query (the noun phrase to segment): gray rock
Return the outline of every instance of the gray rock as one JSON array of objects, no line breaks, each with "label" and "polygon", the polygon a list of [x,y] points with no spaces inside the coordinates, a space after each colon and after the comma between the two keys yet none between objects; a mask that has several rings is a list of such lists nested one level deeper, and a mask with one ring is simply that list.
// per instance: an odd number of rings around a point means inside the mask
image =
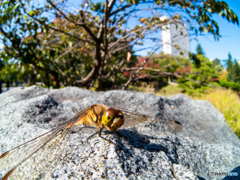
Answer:
[{"label": "gray rock", "polygon": [[[103,132],[103,136],[111,140],[114,144],[100,138],[96,135],[88,138],[98,130],[94,128],[88,128],[76,127],[70,131],[63,131],[62,134],[66,133],[64,138],[60,138],[61,133],[55,137],[55,141],[50,141],[45,145],[36,140],[23,146],[15,152],[9,154],[0,160],[0,178],[21,160],[27,157],[29,152],[34,152],[37,144],[43,147],[15,170],[9,178],[16,179],[113,179],[221,179],[230,179],[237,175],[236,179],[240,179],[240,141],[225,122],[223,115],[219,112],[207,101],[197,101],[180,94],[168,99],[151,94],[118,90],[103,92],[94,92],[74,87],[67,87],[62,89],[50,90],[35,86],[25,88],[16,88],[0,95],[0,154],[18,145],[34,138],[54,128],[58,127],[80,111],[94,104],[104,104],[110,107],[115,107],[129,110],[150,116],[154,116],[156,120],[151,119],[147,121],[137,124],[133,127],[125,127],[117,131],[125,138],[123,139],[107,131]],[[175,131],[178,124],[174,124],[174,120],[182,123],[183,130],[179,132]],[[49,137],[45,135],[38,139],[47,141]],[[226,175],[231,172],[232,177]],[[10,162],[5,162],[6,158]]]}]

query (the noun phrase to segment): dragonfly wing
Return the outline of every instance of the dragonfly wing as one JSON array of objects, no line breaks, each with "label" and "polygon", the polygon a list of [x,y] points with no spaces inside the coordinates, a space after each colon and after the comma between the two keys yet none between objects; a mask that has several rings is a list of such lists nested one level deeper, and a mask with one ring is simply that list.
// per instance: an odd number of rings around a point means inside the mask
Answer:
[{"label": "dragonfly wing", "polygon": [[166,131],[166,132],[168,131],[174,133],[178,133],[182,131],[183,127],[183,126],[180,122],[172,120],[165,119],[152,117],[147,118],[152,121],[150,122],[154,124],[155,123],[156,123],[160,124],[161,128],[162,131]]},{"label": "dragonfly wing", "polygon": [[123,113],[125,121],[123,126],[122,127],[122,128],[133,127],[137,125],[146,121],[150,121],[152,123],[156,123],[156,122],[160,123],[164,130],[165,129],[175,133],[182,131],[183,127],[181,123],[177,121],[165,119],[158,118],[141,114],[136,112],[128,111],[129,110],[118,109],[121,110]]},{"label": "dragonfly wing", "polygon": [[[19,146],[18,146],[11,150],[3,154],[0,158],[0,169],[3,170],[13,172],[12,170],[16,168],[22,164],[26,161],[32,156],[38,152],[43,150],[44,147],[49,146],[49,147],[55,143],[55,144],[60,142],[67,136],[65,136],[67,132],[66,130],[64,131],[63,127],[59,127],[59,129],[55,129],[44,134]],[[12,173],[8,174],[9,175]]]},{"label": "dragonfly wing", "polygon": [[47,158],[42,157],[43,161],[47,159],[47,160],[51,161],[51,160],[55,159],[57,150],[59,147],[63,148],[65,143],[68,136],[71,132],[72,127],[74,127],[74,125],[83,124],[84,122],[83,123],[79,123],[79,122],[91,109],[91,107],[85,109],[79,113],[74,117],[63,124],[52,130],[42,135],[22,144],[6,152],[2,155],[0,157],[0,168],[2,171],[9,172],[4,176],[9,176],[14,170],[16,168],[22,164],[26,161],[32,156],[38,152],[46,150],[46,154]]},{"label": "dragonfly wing", "polygon": [[118,109],[123,112],[124,118],[125,120],[123,125],[122,128],[133,127],[134,127],[140,123],[147,121],[148,116],[135,112],[130,111],[122,109]]}]

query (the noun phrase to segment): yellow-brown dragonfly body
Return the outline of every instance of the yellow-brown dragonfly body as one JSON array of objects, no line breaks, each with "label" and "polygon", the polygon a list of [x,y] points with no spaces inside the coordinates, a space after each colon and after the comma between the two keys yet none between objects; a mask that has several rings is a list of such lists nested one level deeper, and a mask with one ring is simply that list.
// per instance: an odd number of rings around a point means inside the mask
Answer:
[{"label": "yellow-brown dragonfly body", "polygon": [[[69,133],[74,126],[79,125],[94,126],[99,129],[99,136],[104,139],[110,142],[111,141],[101,136],[101,133],[104,128],[106,128],[111,131],[115,131],[122,126],[127,127],[134,126],[139,123],[146,121],[149,117],[142,114],[132,112],[124,110],[120,110],[116,108],[109,108],[102,104],[96,104],[85,109],[80,112],[74,117],[63,124],[52,130],[42,135],[20,145],[6,152],[0,156],[0,169],[6,168],[10,169],[4,176],[2,179],[5,180],[13,173],[15,169],[23,163],[34,154],[43,148],[49,143],[53,141],[53,146],[55,137],[60,137],[58,140],[64,139],[65,135]],[[176,121],[168,121],[169,125],[175,126],[181,128],[181,124]],[[26,151],[23,156],[20,151]],[[126,117],[126,121],[124,120]]]},{"label": "yellow-brown dragonfly body", "polygon": [[67,128],[68,128],[74,125],[79,125],[83,124],[87,126],[95,126],[100,129],[104,128],[105,126],[108,130],[113,131],[115,131],[116,130],[123,125],[124,121],[123,115],[121,111],[115,108],[109,108],[106,106],[102,104],[95,104],[97,105],[92,105],[91,107],[86,109],[82,111],[76,116],[75,116],[77,119],[68,125]]}]

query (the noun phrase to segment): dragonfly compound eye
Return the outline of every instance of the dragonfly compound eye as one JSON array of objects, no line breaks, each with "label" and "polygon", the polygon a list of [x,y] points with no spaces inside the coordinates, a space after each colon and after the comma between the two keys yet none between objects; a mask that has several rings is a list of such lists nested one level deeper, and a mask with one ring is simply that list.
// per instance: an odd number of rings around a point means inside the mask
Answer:
[{"label": "dragonfly compound eye", "polygon": [[109,130],[114,131],[116,130],[123,125],[124,121],[124,118],[122,112],[118,110],[113,108],[109,108],[104,114],[102,118],[102,124],[104,124]]},{"label": "dragonfly compound eye", "polygon": [[113,123],[113,121],[116,117],[118,113],[118,110],[117,110],[113,108],[108,108],[110,109],[106,109],[108,110],[103,114],[102,119],[102,124],[105,124],[103,125],[108,126]]}]

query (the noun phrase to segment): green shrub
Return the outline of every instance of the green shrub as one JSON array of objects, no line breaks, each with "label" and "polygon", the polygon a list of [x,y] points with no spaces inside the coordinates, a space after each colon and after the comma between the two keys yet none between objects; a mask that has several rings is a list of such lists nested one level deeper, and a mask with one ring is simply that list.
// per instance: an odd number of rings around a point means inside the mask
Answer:
[{"label": "green shrub", "polygon": [[220,83],[219,84],[223,87],[227,88],[231,88],[233,90],[238,92],[239,94],[240,90],[240,84],[238,83],[225,81],[223,80],[218,82]]}]

